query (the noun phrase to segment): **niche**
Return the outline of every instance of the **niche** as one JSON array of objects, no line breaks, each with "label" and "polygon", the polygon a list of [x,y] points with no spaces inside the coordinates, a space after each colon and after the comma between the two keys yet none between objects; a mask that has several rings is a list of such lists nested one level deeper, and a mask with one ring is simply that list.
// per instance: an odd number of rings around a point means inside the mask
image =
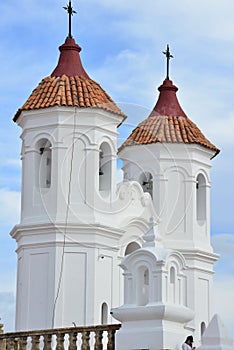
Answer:
[{"label": "niche", "polygon": [[205,322],[201,322],[201,336],[202,336],[206,329],[206,325]]},{"label": "niche", "polygon": [[108,305],[104,302],[101,307],[101,323],[102,325],[107,324],[108,324]]},{"label": "niche", "polygon": [[149,303],[149,272],[148,268],[144,267],[140,267],[138,271],[137,282],[137,305],[139,306],[143,306]]}]

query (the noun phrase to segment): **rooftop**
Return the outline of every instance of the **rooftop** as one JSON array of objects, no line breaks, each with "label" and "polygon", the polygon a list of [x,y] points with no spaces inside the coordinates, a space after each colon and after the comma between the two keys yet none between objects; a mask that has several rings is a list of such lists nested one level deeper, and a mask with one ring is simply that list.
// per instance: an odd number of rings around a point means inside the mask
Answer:
[{"label": "rooftop", "polygon": [[139,145],[143,145],[155,143],[174,143],[197,144],[208,148],[215,151],[215,155],[219,153],[219,149],[208,140],[197,126],[197,125],[188,118],[182,109],[178,101],[176,94],[178,89],[171,80],[165,79],[163,83],[158,89],[160,93],[156,104],[148,118],[143,121],[135,128],[127,139],[120,148],[120,150],[128,146]]},{"label": "rooftop", "polygon": [[84,69],[79,54],[81,50],[80,46],[76,44],[75,40],[71,37],[67,37],[64,44],[59,47],[60,53],[58,64],[51,74],[51,75],[43,79],[33,91],[22,107],[18,110],[13,119],[16,122],[22,111],[25,111],[52,107],[57,106],[65,106],[83,108],[97,108],[105,110],[121,116],[125,119],[125,115],[101,86],[90,78]]}]

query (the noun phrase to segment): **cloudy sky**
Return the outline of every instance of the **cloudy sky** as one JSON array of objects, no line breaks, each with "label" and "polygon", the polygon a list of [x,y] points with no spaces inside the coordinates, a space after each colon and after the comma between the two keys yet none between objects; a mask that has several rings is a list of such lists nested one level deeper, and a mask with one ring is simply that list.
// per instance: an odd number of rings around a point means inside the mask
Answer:
[{"label": "cloudy sky", "polygon": [[[92,78],[99,82],[129,116],[126,127],[121,129],[120,138],[124,138],[131,128],[138,123],[140,119],[145,118],[156,101],[158,87],[165,77],[165,59],[162,52],[169,43],[174,57],[171,63],[171,78],[179,88],[178,97],[185,112],[201,129],[214,144],[221,149],[221,153],[212,162],[212,191],[211,204],[212,214],[211,225],[214,250],[221,254],[220,261],[216,264],[215,287],[215,307],[234,338],[234,306],[233,302],[234,280],[234,221],[233,208],[234,188],[233,184],[234,172],[233,156],[234,148],[234,24],[234,5],[233,0],[216,1],[212,0],[144,0],[73,0],[73,4],[78,13],[73,19],[73,35],[83,49],[81,54],[84,67]],[[10,230],[19,219],[21,169],[20,164],[20,130],[12,121],[13,116],[42,78],[50,74],[56,65],[58,57],[58,46],[62,44],[67,34],[67,16],[62,7],[66,5],[66,0],[9,0],[0,2],[0,63],[1,67],[0,92],[0,236],[0,316],[5,324],[5,330],[14,329],[14,303],[16,271],[16,263],[15,244],[9,235]]]}]

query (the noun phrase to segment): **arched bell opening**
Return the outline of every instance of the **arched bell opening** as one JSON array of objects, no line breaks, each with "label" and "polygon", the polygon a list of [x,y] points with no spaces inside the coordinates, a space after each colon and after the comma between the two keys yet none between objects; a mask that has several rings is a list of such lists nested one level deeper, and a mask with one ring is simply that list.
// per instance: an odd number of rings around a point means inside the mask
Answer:
[{"label": "arched bell opening", "polygon": [[37,152],[36,161],[35,167],[36,165],[36,183],[37,187],[42,188],[49,188],[51,187],[51,183],[52,161],[52,152],[51,148],[52,146],[49,140],[47,139],[42,139],[37,142],[36,148]]},{"label": "arched bell opening", "polygon": [[145,172],[141,174],[139,180],[140,183],[144,192],[148,192],[151,196],[153,199],[153,178],[151,173],[149,172]]},{"label": "arched bell opening", "polygon": [[197,177],[196,182],[196,215],[197,219],[199,222],[203,222],[206,220],[207,216],[206,194],[206,180],[203,174],[199,174]]},{"label": "arched bell opening", "polygon": [[111,149],[108,143],[107,142],[103,142],[100,147],[99,150],[99,189],[100,193],[104,194],[108,194],[110,192],[111,188],[111,170],[112,160],[111,153]]}]

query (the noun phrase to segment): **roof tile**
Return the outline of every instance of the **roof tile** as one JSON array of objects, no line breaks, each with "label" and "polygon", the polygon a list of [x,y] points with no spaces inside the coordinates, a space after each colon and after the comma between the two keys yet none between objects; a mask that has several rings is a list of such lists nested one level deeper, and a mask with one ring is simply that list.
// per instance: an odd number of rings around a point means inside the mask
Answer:
[{"label": "roof tile", "polygon": [[64,75],[61,77],[47,77],[42,80],[24,104],[17,112],[13,120],[16,121],[22,111],[29,110],[53,107],[54,106],[69,106],[86,108],[91,107],[103,109],[125,117],[124,113],[119,108],[106,92],[93,80],[77,76],[71,78]]},{"label": "roof tile", "polygon": [[165,80],[163,84],[159,88],[160,94],[157,102],[149,117],[142,122],[135,128],[127,139],[120,148],[120,152],[125,146],[142,145],[156,143],[158,142],[173,143],[199,144],[212,150],[219,154],[218,148],[209,141],[203,134],[196,124],[191,121],[186,115],[179,104],[176,95],[178,88],[169,80]]}]

